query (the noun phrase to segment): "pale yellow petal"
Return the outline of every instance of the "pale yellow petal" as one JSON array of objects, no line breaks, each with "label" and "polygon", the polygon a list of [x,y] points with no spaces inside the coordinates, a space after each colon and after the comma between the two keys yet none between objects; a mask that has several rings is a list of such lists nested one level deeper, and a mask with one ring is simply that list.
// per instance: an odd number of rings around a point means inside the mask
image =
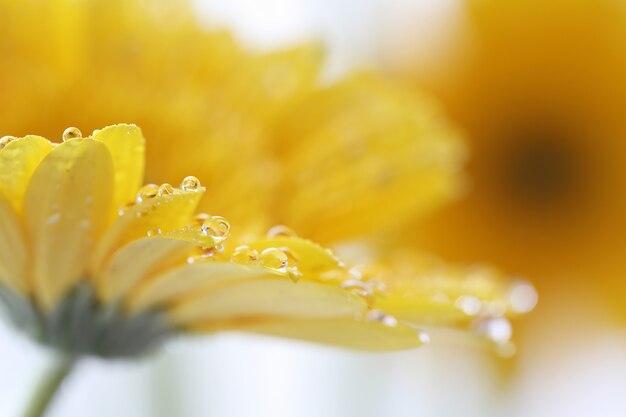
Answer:
[{"label": "pale yellow petal", "polygon": [[195,245],[185,240],[155,237],[157,238],[144,238],[133,241],[120,249],[113,255],[110,261],[106,264],[102,273],[98,275],[97,282],[99,295],[103,301],[107,302],[121,297],[142,281],[167,267],[172,266],[185,260]]},{"label": "pale yellow petal", "polygon": [[182,266],[156,277],[141,288],[128,300],[128,310],[134,311],[148,308],[201,292],[205,292],[247,281],[272,277],[281,277],[279,273],[266,268],[240,265],[228,262],[210,262]]},{"label": "pale yellow petal", "polygon": [[140,128],[134,125],[124,124],[118,124],[94,131],[92,138],[103,142],[108,148],[113,158],[114,174],[114,189],[113,208],[117,209],[127,203],[134,200],[137,191],[143,183],[143,179],[145,164],[145,143],[143,135]]},{"label": "pale yellow petal", "polygon": [[21,209],[23,197],[29,181],[35,170],[43,158],[53,149],[53,145],[47,139],[33,135],[15,140],[0,150],[0,189],[17,209]]},{"label": "pale yellow petal", "polygon": [[274,237],[260,240],[250,243],[249,246],[261,252],[262,250],[273,247],[278,248],[290,253],[297,268],[305,277],[315,279],[326,272],[340,268],[341,262],[327,249],[309,240],[295,237]]},{"label": "pale yellow petal", "polygon": [[177,326],[185,326],[204,321],[224,321],[265,317],[310,318],[352,318],[358,314],[362,314],[367,308],[363,299],[332,285],[303,281],[296,283],[284,278],[269,278],[250,281],[210,291],[187,299],[168,309],[168,316],[171,323]]},{"label": "pale yellow petal", "polygon": [[7,198],[0,191],[0,284],[6,285],[12,289],[23,294],[28,293],[28,286],[26,274],[26,269],[27,251],[21,222],[17,215],[14,208]]},{"label": "pale yellow petal", "polygon": [[[193,219],[193,215],[204,190],[192,191],[185,191],[176,189],[173,194],[158,195],[144,201],[139,202],[127,208],[114,222],[98,244],[94,254],[92,268],[96,270],[100,269],[108,257],[113,253],[115,249],[135,239],[146,236],[149,231],[158,230],[165,233],[174,232],[185,227]],[[185,238],[184,233],[180,238]]]},{"label": "pale yellow petal", "polygon": [[87,265],[95,242],[100,236],[106,225],[111,204],[113,181],[113,168],[110,154],[106,146],[99,142],[87,139],[75,139],[61,144],[46,156],[35,171],[29,184],[24,199],[24,213],[27,230],[31,245],[33,282],[35,293],[41,305],[46,309],[51,308],[65,292],[80,280],[88,277]]},{"label": "pale yellow petal", "polygon": [[[353,349],[372,351],[386,351],[408,349],[424,345],[424,338],[419,331],[411,327],[400,324],[389,326],[377,322],[359,321],[351,319],[307,319],[305,320],[264,320],[257,322],[229,325],[229,329],[263,334],[301,340]],[[208,323],[204,325],[195,326],[192,330],[206,332],[206,331],[225,330]]]}]

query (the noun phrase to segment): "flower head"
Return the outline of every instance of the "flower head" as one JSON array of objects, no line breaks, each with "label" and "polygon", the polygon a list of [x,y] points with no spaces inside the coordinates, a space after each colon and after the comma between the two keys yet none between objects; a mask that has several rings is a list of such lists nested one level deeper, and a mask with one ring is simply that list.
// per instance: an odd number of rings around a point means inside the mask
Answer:
[{"label": "flower head", "polygon": [[624,31],[626,20],[626,8],[623,2],[578,0],[500,2],[466,0],[463,4],[463,22],[450,29],[461,33],[447,48],[438,51],[438,57],[408,71],[411,80],[422,87],[427,86],[442,100],[453,119],[466,130],[470,152],[468,171],[473,185],[463,200],[435,214],[435,220],[423,228],[420,238],[411,240],[456,261],[489,260],[509,271],[533,277],[544,290],[561,295],[564,287],[575,287],[587,297],[597,292],[606,300],[611,298],[620,306],[626,268],[623,257],[626,229],[625,204],[620,192],[626,181],[624,170],[625,155],[623,138],[626,131],[623,114],[626,98]]}]

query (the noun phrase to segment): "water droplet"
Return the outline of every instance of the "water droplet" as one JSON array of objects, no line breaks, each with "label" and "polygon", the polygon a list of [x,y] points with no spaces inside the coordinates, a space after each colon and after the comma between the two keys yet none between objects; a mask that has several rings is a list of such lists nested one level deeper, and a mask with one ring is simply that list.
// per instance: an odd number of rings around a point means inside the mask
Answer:
[{"label": "water droplet", "polygon": [[481,311],[482,307],[481,301],[477,298],[473,296],[469,295],[462,295],[457,298],[455,302],[455,306],[465,313],[466,315],[473,316],[477,315]]},{"label": "water droplet", "polygon": [[147,232],[147,236],[150,237],[156,236],[161,234],[162,232],[160,228],[155,228],[153,229],[152,229]]},{"label": "water droplet", "polygon": [[288,257],[284,252],[277,248],[267,248],[261,252],[259,259],[262,266],[269,268],[274,269],[281,272],[286,272],[288,264]]},{"label": "water droplet", "polygon": [[425,344],[429,344],[431,341],[430,335],[422,330],[420,329],[417,330],[418,339],[419,339],[421,343]]},{"label": "water droplet", "polygon": [[301,279],[303,275],[302,273],[297,267],[293,266],[294,267],[288,267],[287,270],[288,275],[291,280],[295,283],[297,282]]},{"label": "water droplet", "polygon": [[158,187],[158,195],[161,196],[170,195],[174,193],[174,187],[168,183],[165,183]]},{"label": "water droplet", "polygon": [[17,139],[16,137],[12,136],[5,136],[1,138],[0,139],[0,149],[4,148],[6,146],[10,143]]},{"label": "water droplet", "polygon": [[378,309],[374,309],[369,311],[366,317],[367,321],[379,322],[388,327],[393,327],[398,325],[397,319],[393,316],[388,314],[383,311]]},{"label": "water droplet", "polygon": [[229,237],[230,231],[230,225],[228,221],[224,218],[220,216],[211,216],[205,220],[201,226],[201,232],[211,237],[217,244],[221,243]]},{"label": "water droplet", "polygon": [[279,250],[281,251],[287,256],[288,260],[288,264],[291,266],[295,266],[297,265],[299,260],[295,254],[287,247],[280,247]]},{"label": "water droplet", "polygon": [[237,246],[233,252],[231,256],[231,261],[242,264],[256,264],[259,260],[259,254],[257,250],[252,248],[247,245]]},{"label": "water droplet", "polygon": [[215,248],[211,247],[212,248],[203,248],[202,253],[197,255],[191,256],[187,258],[187,263],[189,264],[209,262],[214,261],[216,256],[218,252]]},{"label": "water droplet", "polygon": [[78,128],[74,127],[68,127],[63,133],[62,137],[64,142],[73,139],[82,138],[82,134],[80,130]]},{"label": "water droplet", "polygon": [[534,309],[538,301],[538,296],[534,287],[526,282],[521,282],[514,285],[510,292],[509,298],[511,309],[515,312],[520,314],[527,313]]},{"label": "water droplet", "polygon": [[290,228],[286,226],[282,225],[276,225],[269,229],[266,236],[269,238],[286,237],[297,237],[297,234]]},{"label": "water droplet", "polygon": [[355,295],[359,296],[363,298],[370,304],[373,302],[374,295],[374,291],[372,287],[368,283],[352,278],[348,279],[341,283],[340,288],[344,289]]},{"label": "water droplet", "polygon": [[143,202],[156,197],[158,195],[159,187],[158,185],[154,184],[148,184],[144,186],[138,191],[138,193],[136,198],[136,202],[139,203]]},{"label": "water droplet", "polygon": [[180,186],[182,190],[187,191],[195,191],[193,192],[200,190],[201,186],[200,182],[196,177],[192,176],[186,176],[188,177],[184,178]]},{"label": "water droplet", "polygon": [[487,317],[479,320],[474,324],[474,326],[477,332],[498,344],[503,344],[509,341],[512,335],[512,327],[510,321],[503,317]]}]

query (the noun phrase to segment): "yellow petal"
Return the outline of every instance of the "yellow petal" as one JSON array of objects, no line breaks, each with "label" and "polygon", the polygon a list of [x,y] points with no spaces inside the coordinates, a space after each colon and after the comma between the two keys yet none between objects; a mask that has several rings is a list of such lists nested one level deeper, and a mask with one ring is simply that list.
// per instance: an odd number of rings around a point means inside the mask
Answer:
[{"label": "yellow petal", "polygon": [[[98,244],[93,259],[92,269],[99,270],[108,257],[112,254],[115,249],[133,240],[146,236],[149,231],[157,229],[163,232],[172,232],[184,228],[191,220],[204,190],[192,191],[185,191],[176,189],[173,194],[158,195],[128,207],[114,222]],[[185,238],[183,233],[179,238]]]},{"label": "yellow petal", "polygon": [[[420,337],[419,331],[411,327],[400,324],[389,326],[376,322],[359,321],[351,319],[309,319],[305,320],[265,320],[260,322],[246,323],[229,327],[233,330],[251,332],[307,341],[353,349],[376,351],[398,350],[414,348],[424,344],[424,339]],[[191,330],[204,331],[223,330],[209,324],[195,327]]]},{"label": "yellow petal", "polygon": [[155,237],[157,238],[144,238],[133,241],[120,249],[114,254],[98,278],[97,283],[100,297],[106,302],[116,299],[122,296],[143,280],[157,273],[162,269],[185,260],[190,252],[195,246],[194,244],[183,240]]},{"label": "yellow petal", "polygon": [[127,203],[134,200],[136,192],[143,183],[143,179],[145,164],[145,143],[143,135],[140,128],[134,125],[124,124],[118,124],[94,131],[92,138],[103,142],[108,148],[112,156],[114,169],[114,188],[113,209],[117,209]]},{"label": "yellow petal", "polygon": [[337,286],[304,281],[296,283],[284,278],[270,278],[244,282],[239,284],[213,290],[200,295],[191,297],[168,309],[168,315],[171,323],[176,326],[185,326],[204,321],[227,321],[240,319],[244,320],[259,317],[320,318],[351,318],[366,311],[366,305],[363,299],[348,293]]},{"label": "yellow petal", "polygon": [[0,150],[0,189],[11,202],[18,210],[21,208],[23,197],[29,181],[35,170],[43,158],[53,149],[53,145],[47,139],[37,136],[30,135],[13,141],[4,148]]},{"label": "yellow petal", "polygon": [[129,311],[135,311],[148,308],[200,292],[205,292],[247,281],[282,275],[276,272],[266,268],[240,265],[228,262],[209,262],[182,266],[156,277],[141,288],[127,302]]},{"label": "yellow petal", "polygon": [[45,309],[51,308],[58,299],[80,279],[87,278],[87,266],[94,242],[98,239],[106,225],[111,204],[113,180],[113,168],[110,154],[106,146],[99,142],[87,139],[74,139],[61,144],[46,156],[35,171],[29,184],[24,199],[24,213],[28,235],[32,246],[33,283],[37,298]]},{"label": "yellow petal", "polygon": [[299,271],[307,278],[315,279],[326,272],[340,268],[341,263],[329,250],[309,240],[295,237],[275,237],[256,241],[248,245],[260,252],[265,249],[273,247],[288,251],[293,256]]},{"label": "yellow petal", "polygon": [[0,283],[7,285],[12,289],[26,295],[28,291],[26,273],[26,264],[27,252],[21,223],[14,208],[7,198],[0,191]]}]

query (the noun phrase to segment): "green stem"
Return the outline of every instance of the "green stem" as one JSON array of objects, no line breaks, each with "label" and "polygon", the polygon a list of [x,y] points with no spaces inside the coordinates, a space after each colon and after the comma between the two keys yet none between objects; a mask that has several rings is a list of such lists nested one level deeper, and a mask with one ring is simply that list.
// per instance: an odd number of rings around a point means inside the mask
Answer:
[{"label": "green stem", "polygon": [[75,364],[75,359],[63,357],[53,367],[44,374],[34,393],[23,417],[43,417],[66,377],[70,374]]}]

